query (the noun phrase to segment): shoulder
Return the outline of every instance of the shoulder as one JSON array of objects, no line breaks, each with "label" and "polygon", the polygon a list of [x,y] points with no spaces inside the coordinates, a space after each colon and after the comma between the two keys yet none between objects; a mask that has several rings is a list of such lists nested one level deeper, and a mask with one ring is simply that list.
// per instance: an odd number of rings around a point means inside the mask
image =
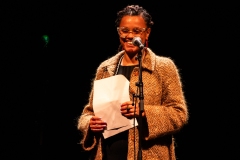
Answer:
[{"label": "shoulder", "polygon": [[150,49],[149,48],[147,49],[149,53],[153,60],[154,59],[155,59],[156,67],[164,67],[171,66],[175,66],[175,64],[174,60],[170,57],[162,56],[157,54]]},{"label": "shoulder", "polygon": [[107,66],[117,64],[119,59],[120,59],[120,58],[124,53],[124,51],[120,51],[122,52],[119,52],[116,54],[108,58],[102,62],[100,64],[98,68],[99,70],[99,68],[103,68]]},{"label": "shoulder", "polygon": [[179,69],[176,65],[174,61],[171,57],[169,57],[158,55],[153,52],[150,50],[152,53],[149,53],[153,55],[151,56],[154,56],[155,60],[155,71],[163,77],[165,77],[167,79],[173,79],[179,77],[177,78],[181,77],[179,75]]},{"label": "shoulder", "polygon": [[108,58],[102,62],[100,64],[97,68],[96,71],[95,75],[95,79],[103,79],[101,78],[106,77],[104,78],[114,75],[116,68],[116,67],[118,64],[119,60],[122,56],[124,54],[123,50],[122,52],[120,52],[109,58]]}]

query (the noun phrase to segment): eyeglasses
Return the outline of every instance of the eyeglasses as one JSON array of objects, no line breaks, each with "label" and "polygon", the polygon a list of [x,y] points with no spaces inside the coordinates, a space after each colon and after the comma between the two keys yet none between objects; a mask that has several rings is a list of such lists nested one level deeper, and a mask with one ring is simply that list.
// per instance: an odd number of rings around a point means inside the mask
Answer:
[{"label": "eyeglasses", "polygon": [[119,35],[125,37],[131,33],[135,36],[139,36],[147,29],[145,28],[137,28],[137,27],[132,29],[132,31],[130,31],[130,29],[126,27],[117,27],[117,32],[118,30]]}]

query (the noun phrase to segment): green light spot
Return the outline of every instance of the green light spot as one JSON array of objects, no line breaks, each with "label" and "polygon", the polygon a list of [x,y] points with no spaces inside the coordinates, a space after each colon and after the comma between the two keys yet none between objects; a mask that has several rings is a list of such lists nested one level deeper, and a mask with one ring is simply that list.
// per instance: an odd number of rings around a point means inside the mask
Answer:
[{"label": "green light spot", "polygon": [[49,38],[48,35],[43,35],[42,38],[46,44],[49,42]]}]

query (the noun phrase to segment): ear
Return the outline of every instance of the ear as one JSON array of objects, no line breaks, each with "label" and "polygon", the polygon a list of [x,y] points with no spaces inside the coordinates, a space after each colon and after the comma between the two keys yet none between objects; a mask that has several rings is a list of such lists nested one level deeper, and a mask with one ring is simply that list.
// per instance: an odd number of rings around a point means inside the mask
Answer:
[{"label": "ear", "polygon": [[148,28],[146,31],[146,40],[148,40],[151,30],[151,28]]}]

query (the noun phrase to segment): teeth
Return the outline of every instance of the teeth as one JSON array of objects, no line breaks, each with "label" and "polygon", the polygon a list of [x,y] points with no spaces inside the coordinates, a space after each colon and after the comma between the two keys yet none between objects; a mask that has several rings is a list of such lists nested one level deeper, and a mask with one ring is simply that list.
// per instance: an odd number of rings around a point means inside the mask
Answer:
[{"label": "teeth", "polygon": [[132,44],[132,42],[127,42],[128,44]]}]

